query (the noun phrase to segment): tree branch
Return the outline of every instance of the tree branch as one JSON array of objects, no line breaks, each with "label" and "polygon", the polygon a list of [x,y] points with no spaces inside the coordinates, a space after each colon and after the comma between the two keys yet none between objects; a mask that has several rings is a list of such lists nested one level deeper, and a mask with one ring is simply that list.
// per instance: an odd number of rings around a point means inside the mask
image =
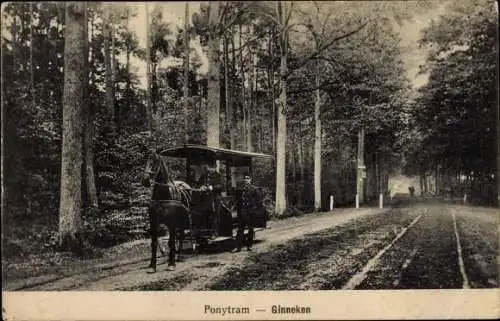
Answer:
[{"label": "tree branch", "polygon": [[240,8],[235,16],[228,22],[223,25],[221,32],[221,34],[225,34],[231,27],[235,25],[235,24],[244,14],[249,5],[247,3],[247,7]]},{"label": "tree branch", "polygon": [[369,21],[363,24],[358,28],[341,36],[336,37],[328,42],[306,58],[302,59],[302,61],[298,63],[296,67],[288,72],[285,77],[288,78],[295,70],[299,69],[304,66],[311,60],[317,58],[320,54],[331,46],[336,42],[349,37],[355,34],[363,29],[369,22]]},{"label": "tree branch", "polygon": [[[285,23],[284,26],[288,26],[288,24],[292,14],[294,5],[294,2],[292,1],[289,6],[288,11],[286,15]],[[286,31],[286,30],[287,29],[283,30]],[[286,7],[285,8],[286,10]]]},{"label": "tree branch", "polygon": [[256,42],[261,39],[265,36],[270,34],[273,31],[268,30],[261,33],[254,38],[246,42],[241,46],[235,49],[230,50],[228,53],[232,54],[233,52],[238,53],[243,49]]},{"label": "tree branch", "polygon": [[288,90],[287,93],[291,95],[292,94],[298,94],[312,92],[318,89],[324,89],[328,88],[332,85],[340,83],[337,81],[325,81],[318,86],[314,86],[312,87],[295,90]]}]

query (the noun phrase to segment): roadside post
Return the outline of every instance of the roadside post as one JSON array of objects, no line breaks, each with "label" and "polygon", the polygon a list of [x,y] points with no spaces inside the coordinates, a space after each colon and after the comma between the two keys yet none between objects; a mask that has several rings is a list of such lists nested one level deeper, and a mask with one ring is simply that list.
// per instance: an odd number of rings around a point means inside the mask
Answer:
[{"label": "roadside post", "polygon": [[356,194],[355,200],[356,208],[357,209],[359,209],[359,194]]},{"label": "roadside post", "polygon": [[382,209],[383,207],[383,195],[381,192],[379,195],[379,208]]},{"label": "roadside post", "polygon": [[334,196],[332,195],[330,195],[330,211],[332,211],[334,207]]}]

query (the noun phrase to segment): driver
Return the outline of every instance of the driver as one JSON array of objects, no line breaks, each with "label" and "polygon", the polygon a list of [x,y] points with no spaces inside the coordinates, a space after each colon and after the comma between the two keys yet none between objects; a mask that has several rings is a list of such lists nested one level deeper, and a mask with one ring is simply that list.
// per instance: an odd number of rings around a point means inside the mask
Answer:
[{"label": "driver", "polygon": [[212,236],[214,237],[218,235],[220,216],[221,207],[222,203],[222,198],[221,193],[223,189],[223,185],[222,178],[220,174],[215,167],[211,166],[207,164],[203,164],[201,168],[201,176],[200,178],[201,188],[199,188],[203,191],[208,191],[214,198],[212,210],[210,211],[211,215],[209,218],[210,226],[214,233]]},{"label": "driver", "polygon": [[[238,214],[237,247],[235,251],[237,252],[241,251],[241,247],[245,242],[248,251],[252,249],[254,234],[254,214],[262,197],[256,187],[251,182],[251,176],[245,173],[243,185],[241,189],[241,193],[237,200]],[[246,243],[244,239],[244,230],[246,226],[248,229],[248,233]]]}]

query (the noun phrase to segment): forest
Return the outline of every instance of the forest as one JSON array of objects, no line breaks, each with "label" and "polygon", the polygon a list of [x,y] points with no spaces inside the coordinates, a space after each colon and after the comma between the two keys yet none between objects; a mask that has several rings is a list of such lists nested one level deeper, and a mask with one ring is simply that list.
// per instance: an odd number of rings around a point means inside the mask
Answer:
[{"label": "forest", "polygon": [[[65,250],[79,253],[147,236],[147,209],[151,192],[139,183],[147,151],[190,143],[264,153],[274,156],[275,162],[256,165],[254,180],[265,187],[267,203],[275,219],[328,209],[328,196],[334,193],[338,204],[352,206],[360,164],[366,165],[365,203],[378,198],[379,193],[387,193],[387,177],[398,171],[421,177],[423,186],[427,175],[438,177],[439,185],[467,192],[476,203],[496,204],[498,195],[497,10],[493,1],[425,1],[403,2],[342,2],[236,1],[202,2],[195,12],[188,1],[177,25],[166,20],[163,3],[47,2],[11,2],[2,5],[2,163],[3,247],[5,256]],[[423,30],[419,45],[428,51],[419,73],[428,75],[428,82],[416,89],[405,68],[405,51],[401,44],[400,26],[420,14],[434,10],[441,6],[447,8]],[[144,15],[146,45],[142,47],[133,19]],[[146,82],[143,86],[141,70],[134,62],[138,60],[146,63]]]}]

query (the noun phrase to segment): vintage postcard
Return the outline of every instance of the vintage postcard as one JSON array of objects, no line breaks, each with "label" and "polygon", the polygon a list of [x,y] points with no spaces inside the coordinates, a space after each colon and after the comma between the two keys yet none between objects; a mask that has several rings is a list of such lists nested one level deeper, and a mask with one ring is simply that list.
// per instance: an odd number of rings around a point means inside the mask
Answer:
[{"label": "vintage postcard", "polygon": [[500,163],[498,97],[498,4],[492,0],[426,1],[246,1],[156,2],[2,2],[1,90],[2,94],[2,316],[8,320],[126,320],[436,319],[499,318],[499,248]]}]

